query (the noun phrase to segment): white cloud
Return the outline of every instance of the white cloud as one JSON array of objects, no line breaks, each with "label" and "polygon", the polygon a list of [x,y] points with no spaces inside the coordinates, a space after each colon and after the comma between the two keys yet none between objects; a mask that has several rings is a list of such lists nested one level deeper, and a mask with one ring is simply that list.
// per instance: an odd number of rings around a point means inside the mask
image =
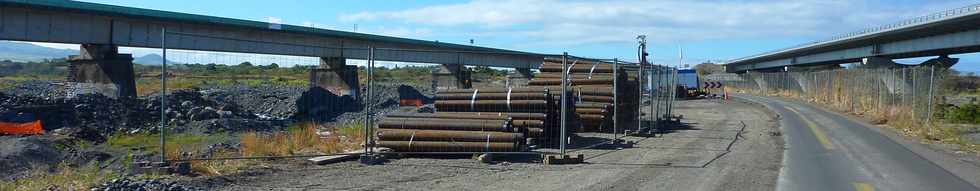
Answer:
[{"label": "white cloud", "polygon": [[266,19],[268,23],[281,24],[283,24],[283,20],[281,18],[277,17],[267,17]]},{"label": "white cloud", "polygon": [[[522,35],[530,40],[529,44],[557,44],[568,45],[613,42],[632,42],[637,34],[647,34],[653,42],[701,41],[714,39],[802,37],[819,38],[872,26],[868,23],[883,24],[948,8],[966,5],[964,0],[917,4],[869,1],[811,0],[787,1],[653,1],[631,0],[595,1],[520,0],[475,0],[466,3],[438,5],[406,10],[381,12],[363,12],[341,16],[340,20],[346,22],[391,21],[456,30],[439,32],[465,33],[458,30],[494,36]],[[403,31],[412,30],[398,28]]]}]

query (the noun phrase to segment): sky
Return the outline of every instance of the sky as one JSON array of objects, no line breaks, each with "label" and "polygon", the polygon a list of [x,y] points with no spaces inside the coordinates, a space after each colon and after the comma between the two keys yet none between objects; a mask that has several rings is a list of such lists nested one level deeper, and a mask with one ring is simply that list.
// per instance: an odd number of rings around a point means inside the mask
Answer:
[{"label": "sky", "polygon": [[[85,0],[90,2],[261,21],[274,21],[296,25],[463,44],[469,44],[472,38],[474,45],[533,52],[559,54],[563,52],[586,57],[636,60],[637,35],[646,35],[652,59],[657,64],[694,64],[707,61],[720,62],[825,39],[835,35],[978,3],[976,1],[952,0],[913,1],[905,0],[855,1],[815,0],[776,1],[756,0],[705,1],[701,0],[661,0],[655,1],[633,0],[585,1],[535,0],[426,0],[404,1],[368,0],[348,1],[298,0],[259,1],[255,0],[178,0],[156,1],[124,0]],[[955,69],[980,72],[980,55],[954,55],[962,59]],[[904,59],[900,63],[916,63],[925,59]],[[680,60],[680,49],[684,59]]]}]

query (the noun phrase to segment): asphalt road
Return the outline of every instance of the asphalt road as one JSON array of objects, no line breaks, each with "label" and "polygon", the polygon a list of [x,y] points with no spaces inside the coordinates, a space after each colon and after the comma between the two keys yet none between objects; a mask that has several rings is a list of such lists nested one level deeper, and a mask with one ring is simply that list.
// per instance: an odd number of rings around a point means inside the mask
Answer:
[{"label": "asphalt road", "polygon": [[972,184],[888,137],[876,131],[868,124],[804,104],[768,98],[741,95],[739,97],[765,104],[780,116],[780,123],[787,146],[783,158],[783,167],[780,172],[776,190],[856,190],[860,191],[879,190],[980,190]]}]

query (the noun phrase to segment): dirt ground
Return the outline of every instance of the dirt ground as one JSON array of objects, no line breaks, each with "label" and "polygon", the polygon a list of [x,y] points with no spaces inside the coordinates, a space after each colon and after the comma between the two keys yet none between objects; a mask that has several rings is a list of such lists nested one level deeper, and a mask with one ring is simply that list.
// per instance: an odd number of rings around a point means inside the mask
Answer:
[{"label": "dirt ground", "polygon": [[[507,157],[492,164],[481,163],[468,157],[452,158],[410,158],[390,159],[382,165],[365,166],[353,161],[321,166],[306,164],[300,161],[278,161],[240,174],[216,177],[194,178],[182,182],[209,190],[775,190],[784,145],[773,113],[759,105],[736,101],[725,103],[715,100],[690,100],[677,102],[676,112],[684,116],[680,124],[670,127],[666,133],[651,137],[627,137],[626,140],[637,142],[633,148],[601,147],[586,149],[572,149],[573,154],[584,154],[587,163],[571,165],[544,165],[526,156]],[[592,133],[572,141],[578,145],[607,140],[612,135]]]}]

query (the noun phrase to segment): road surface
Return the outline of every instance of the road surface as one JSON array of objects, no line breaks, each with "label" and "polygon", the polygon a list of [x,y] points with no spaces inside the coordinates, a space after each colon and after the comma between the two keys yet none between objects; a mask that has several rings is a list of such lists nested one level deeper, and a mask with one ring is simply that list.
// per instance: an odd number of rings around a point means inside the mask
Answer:
[{"label": "road surface", "polygon": [[783,159],[783,165],[778,180],[777,190],[795,191],[852,190],[864,191],[877,190],[979,190],[972,183],[952,173],[948,170],[877,131],[871,125],[846,117],[804,104],[776,99],[743,95],[739,97],[765,104],[780,116],[780,123],[787,146]]}]

